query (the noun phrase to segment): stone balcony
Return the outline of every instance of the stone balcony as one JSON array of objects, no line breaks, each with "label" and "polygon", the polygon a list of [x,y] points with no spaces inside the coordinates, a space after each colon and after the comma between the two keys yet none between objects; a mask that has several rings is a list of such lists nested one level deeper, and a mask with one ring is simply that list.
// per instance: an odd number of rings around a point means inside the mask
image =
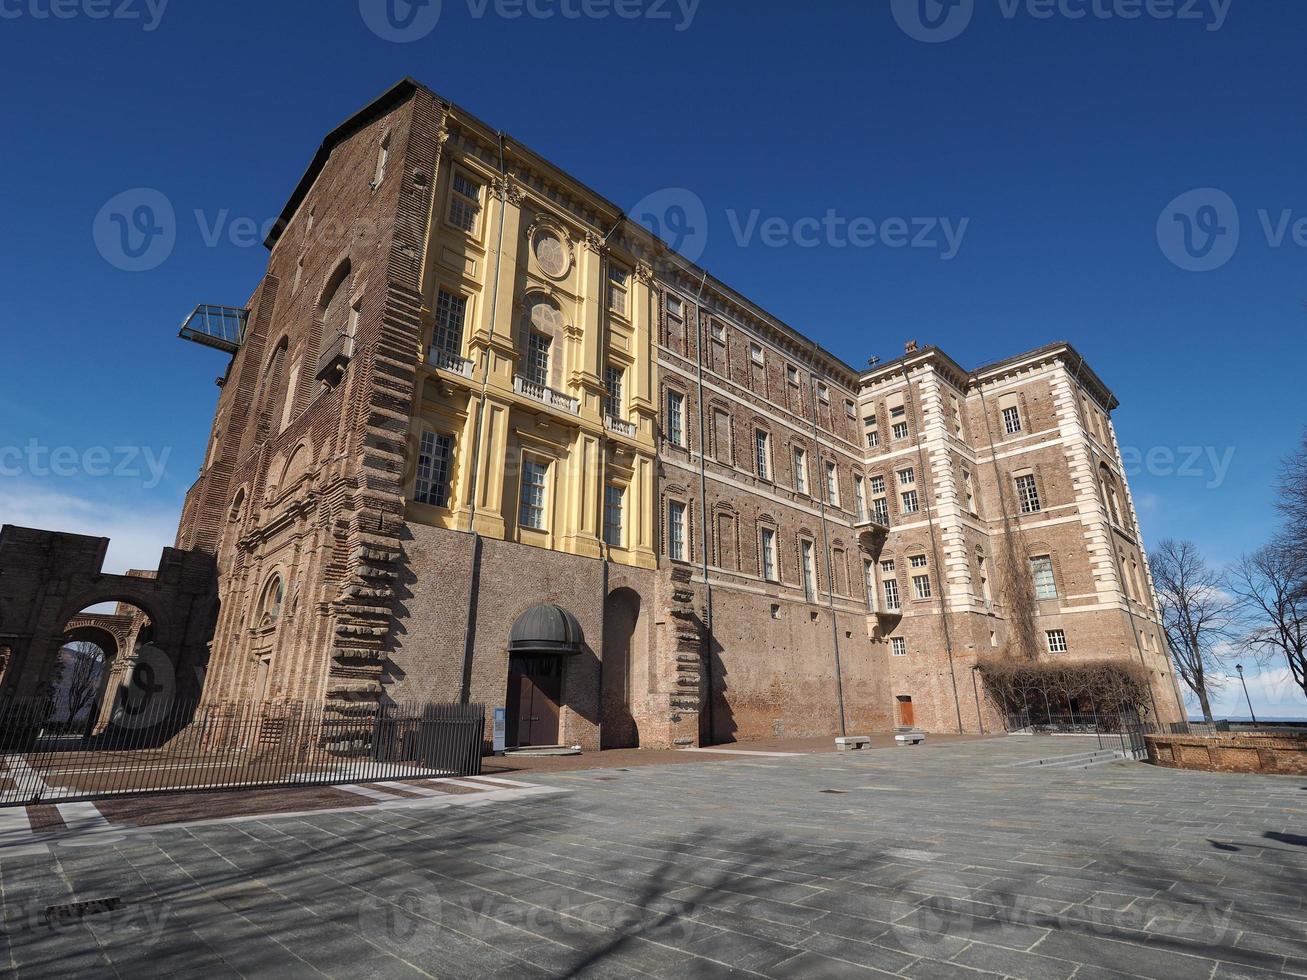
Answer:
[{"label": "stone balcony", "polygon": [[474,362],[470,360],[438,349],[433,347],[429,350],[427,359],[429,364],[439,370],[452,372],[470,380],[473,376]]},{"label": "stone balcony", "polygon": [[521,375],[514,375],[514,391],[522,395],[563,411],[575,415],[579,414],[580,404],[578,399],[526,378]]},{"label": "stone balcony", "polygon": [[632,439],[636,438],[637,432],[637,427],[635,423],[607,413],[604,420],[605,428],[615,433]]}]

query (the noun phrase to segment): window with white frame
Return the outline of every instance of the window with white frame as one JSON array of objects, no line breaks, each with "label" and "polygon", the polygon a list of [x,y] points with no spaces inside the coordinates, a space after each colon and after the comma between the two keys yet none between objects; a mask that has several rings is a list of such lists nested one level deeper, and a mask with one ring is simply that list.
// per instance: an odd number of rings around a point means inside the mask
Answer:
[{"label": "window with white frame", "polygon": [[856,405],[852,400],[846,399],[844,403],[846,417],[850,419],[856,419]]},{"label": "window with white frame", "polygon": [[801,543],[801,570],[805,597],[809,602],[814,601],[816,594],[816,577],[814,557],[814,547],[813,542],[805,539]]},{"label": "window with white frame", "polygon": [[627,311],[627,300],[629,288],[629,272],[611,262],[608,267],[608,297],[610,310],[624,316]]},{"label": "window with white frame", "polygon": [[817,386],[817,392],[819,400],[824,403],[829,403],[830,399],[830,395],[828,386],[825,383],[819,382]]},{"label": "window with white frame", "polygon": [[896,476],[900,486],[911,486],[915,484],[915,472],[913,468],[909,467],[901,470],[896,471]]},{"label": "window with white frame", "polygon": [[670,501],[668,512],[668,555],[670,559],[677,561],[685,561],[687,536],[686,517],[687,509],[684,503],[677,501]]},{"label": "window with white frame", "polygon": [[552,337],[531,330],[528,340],[528,348],[524,374],[527,379],[537,385],[548,386],[549,380],[549,366]]},{"label": "window with white frame", "polygon": [[901,657],[907,655],[907,646],[905,637],[890,637],[891,650],[892,656]]},{"label": "window with white frame", "polygon": [[1066,635],[1064,630],[1060,629],[1056,629],[1046,631],[1046,636],[1049,653],[1065,653],[1069,649]]},{"label": "window with white frame", "polygon": [[765,431],[760,429],[755,431],[755,448],[756,470],[758,476],[765,480],[771,480],[770,435]]},{"label": "window with white frame", "polygon": [[606,388],[605,403],[605,411],[608,416],[615,419],[623,419],[623,393],[624,369],[617,366],[610,365],[606,368],[605,377]]},{"label": "window with white frame", "polygon": [[753,363],[761,366],[765,364],[765,354],[762,346],[756,343],[750,343],[750,356]]},{"label": "window with white frame", "polygon": [[774,582],[778,580],[777,572],[778,564],[776,549],[776,533],[774,529],[764,527],[761,531],[761,562],[763,579]]},{"label": "window with white frame", "polygon": [[683,302],[681,298],[674,295],[668,294],[666,301],[667,312],[668,316],[678,320],[683,318]]},{"label": "window with white frame", "polygon": [[793,475],[795,492],[806,495],[809,491],[807,474],[806,453],[804,449],[795,447],[793,453]]},{"label": "window with white frame", "polygon": [[917,599],[922,600],[931,598],[932,592],[931,581],[929,575],[917,575],[913,577],[914,590]]},{"label": "window with white frame", "polygon": [[609,483],[605,490],[604,529],[604,540],[609,546],[619,548],[623,546],[625,487]]},{"label": "window with white frame", "polygon": [[868,448],[877,448],[880,444],[880,439],[878,431],[873,429],[866,433],[867,444]]},{"label": "window with white frame", "polygon": [[855,498],[855,507],[857,518],[864,521],[867,516],[867,503],[864,477],[855,474],[853,482]]},{"label": "window with white frame", "polygon": [[667,394],[667,438],[670,443],[678,447],[684,447],[686,443],[685,428],[684,397],[682,393],[670,389]]},{"label": "window with white frame", "polygon": [[726,345],[726,331],[725,327],[722,323],[715,321],[711,321],[709,328],[710,338],[715,343],[722,345]]},{"label": "window with white frame", "polygon": [[414,498],[417,502],[440,507],[447,507],[449,502],[449,486],[452,436],[423,430],[420,441]]},{"label": "window with white frame", "polygon": [[448,216],[449,224],[469,234],[475,233],[481,208],[482,185],[460,170],[453,173]]},{"label": "window with white frame", "polygon": [[870,478],[870,487],[872,495],[883,495],[886,491],[886,485],[884,475],[872,475]]},{"label": "window with white frame", "polygon": [[837,465],[833,462],[827,461],[825,465],[826,497],[827,503],[835,507],[840,507],[840,497]]},{"label": "window with white frame", "polygon": [[876,594],[876,585],[875,564],[869,559],[864,559],[864,586],[866,599],[869,610],[874,610]]},{"label": "window with white frame", "polygon": [[902,441],[909,438],[909,428],[907,422],[895,422],[892,427],[892,438],[897,441]]},{"label": "window with white frame", "polygon": [[453,357],[461,356],[467,303],[466,297],[455,295],[441,288],[437,293],[435,313],[435,328],[433,338],[433,346],[435,350]]},{"label": "window with white frame", "polygon": [[1057,591],[1055,579],[1053,562],[1051,556],[1045,555],[1030,558],[1032,576],[1036,598],[1042,600],[1057,598]]},{"label": "window with white frame", "polygon": [[796,387],[800,385],[800,379],[798,369],[792,365],[786,365],[786,373],[787,381],[790,385]]},{"label": "window with white frame", "polygon": [[545,530],[545,509],[548,469],[547,463],[527,457],[523,461],[520,498],[519,522],[522,527],[538,530]]},{"label": "window with white frame", "polygon": [[1002,416],[1005,432],[1008,434],[1016,434],[1022,432],[1022,422],[1018,406],[1013,405],[1002,408]]},{"label": "window with white frame", "polygon": [[919,502],[916,490],[906,490],[901,493],[901,512],[905,514],[913,514],[917,512],[919,508]]},{"label": "window with white frame", "polygon": [[1015,481],[1021,511],[1024,515],[1041,511],[1042,507],[1036,480],[1034,474],[1024,474],[1016,477]]},{"label": "window with white frame", "polygon": [[894,559],[886,559],[881,561],[880,566],[882,573],[892,575],[896,572],[896,563]]},{"label": "window with white frame", "polygon": [[885,579],[882,583],[886,607],[887,611],[897,611],[901,609],[901,601],[898,582],[896,579]]},{"label": "window with white frame", "polygon": [[918,569],[927,567],[928,562],[927,557],[924,555],[914,555],[910,556],[910,567]]},{"label": "window with white frame", "polygon": [[888,527],[890,519],[887,498],[882,496],[872,498],[872,519],[877,523],[884,527]]}]

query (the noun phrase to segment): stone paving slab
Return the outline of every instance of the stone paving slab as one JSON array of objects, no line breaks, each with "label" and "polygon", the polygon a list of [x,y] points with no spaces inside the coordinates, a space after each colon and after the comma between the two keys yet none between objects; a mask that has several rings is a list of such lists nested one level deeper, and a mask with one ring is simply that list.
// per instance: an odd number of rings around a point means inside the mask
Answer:
[{"label": "stone paving slab", "polygon": [[[0,855],[0,974],[16,976],[345,977],[868,977],[1063,980],[1307,977],[1307,779],[1191,772],[1122,763],[1085,770],[1002,767],[1050,753],[1050,740],[997,739],[840,754],[532,774],[532,781],[563,792],[489,800],[482,806],[400,805],[150,829],[81,846],[53,842],[48,853]],[[104,898],[118,899],[115,910],[50,922],[47,906]],[[1080,751],[1076,745],[1055,745],[1052,754]]]}]

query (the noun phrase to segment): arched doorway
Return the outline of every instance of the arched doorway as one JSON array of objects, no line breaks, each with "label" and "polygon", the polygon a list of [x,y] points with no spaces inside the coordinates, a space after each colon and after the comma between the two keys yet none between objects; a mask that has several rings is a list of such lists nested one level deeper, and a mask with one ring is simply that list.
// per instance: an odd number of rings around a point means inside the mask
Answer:
[{"label": "arched doorway", "polygon": [[550,746],[558,744],[566,660],[583,651],[584,638],[580,624],[572,614],[557,605],[541,604],[529,608],[513,623],[508,644],[509,664],[506,704],[506,742],[509,747]]},{"label": "arched doorway", "polygon": [[639,680],[644,651],[640,596],[631,588],[617,588],[605,600],[604,639],[602,656],[601,745],[602,749],[639,747],[638,724],[631,709],[640,691]]}]

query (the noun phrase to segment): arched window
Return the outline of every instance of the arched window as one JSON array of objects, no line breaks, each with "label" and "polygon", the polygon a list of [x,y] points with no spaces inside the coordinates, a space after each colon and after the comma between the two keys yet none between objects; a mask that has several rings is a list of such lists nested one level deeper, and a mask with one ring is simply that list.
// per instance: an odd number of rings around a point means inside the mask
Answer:
[{"label": "arched window", "polygon": [[349,323],[348,298],[351,267],[347,259],[334,274],[323,294],[319,307],[321,350],[325,351],[338,336],[346,336]]},{"label": "arched window", "polygon": [[284,583],[280,573],[274,573],[265,585],[259,601],[256,617],[256,627],[262,629],[269,629],[275,627],[281,615],[284,598]]},{"label": "arched window", "polygon": [[518,352],[521,375],[534,384],[554,388],[561,387],[561,344],[564,324],[562,313],[557,304],[547,296],[538,294],[527,298],[519,331]]}]

